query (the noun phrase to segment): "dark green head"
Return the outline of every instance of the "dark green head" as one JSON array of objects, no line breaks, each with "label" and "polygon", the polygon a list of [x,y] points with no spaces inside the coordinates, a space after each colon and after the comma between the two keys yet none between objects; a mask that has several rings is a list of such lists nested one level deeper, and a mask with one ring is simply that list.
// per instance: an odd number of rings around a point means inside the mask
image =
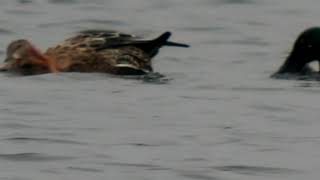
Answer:
[{"label": "dark green head", "polygon": [[320,62],[320,27],[313,27],[308,29],[301,33],[295,42],[292,52],[290,54],[287,58],[285,62],[281,67],[277,73],[279,74],[284,73],[302,73],[303,69],[306,68],[306,65],[311,62],[316,60]]}]

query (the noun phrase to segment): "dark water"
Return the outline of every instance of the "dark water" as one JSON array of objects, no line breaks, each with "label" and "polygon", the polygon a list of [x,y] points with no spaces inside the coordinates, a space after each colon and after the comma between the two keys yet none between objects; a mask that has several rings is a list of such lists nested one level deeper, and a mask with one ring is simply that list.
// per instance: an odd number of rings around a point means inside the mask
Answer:
[{"label": "dark water", "polygon": [[320,85],[317,81],[276,80],[268,78],[281,65],[297,35],[305,28],[320,24],[319,0],[293,0],[112,0],[3,0],[0,3],[0,58],[4,58],[4,50],[10,41],[20,38],[27,38],[44,49],[62,40],[77,31],[89,28],[101,28],[148,34],[155,34],[169,30],[173,32],[173,40],[186,42],[192,45],[191,49],[163,48],[154,61],[155,70],[165,74],[169,80],[164,83],[148,83],[141,79],[119,78],[103,74],[82,74],[76,73],[20,77],[0,75],[0,180],[29,180],[84,179],[143,180],[186,179],[213,180],[316,179],[320,176],[320,161],[319,157],[320,141],[319,101]]}]

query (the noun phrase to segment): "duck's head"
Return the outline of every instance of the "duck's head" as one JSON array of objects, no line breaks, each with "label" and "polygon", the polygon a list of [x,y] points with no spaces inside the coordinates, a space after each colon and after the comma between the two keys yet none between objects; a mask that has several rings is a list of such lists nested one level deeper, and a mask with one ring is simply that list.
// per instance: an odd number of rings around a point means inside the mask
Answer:
[{"label": "duck's head", "polygon": [[307,64],[313,61],[319,61],[320,63],[320,27],[314,27],[306,30],[300,34],[296,41],[290,54],[287,58],[285,62],[281,67],[277,73],[279,74],[288,73],[301,73],[306,67]]},{"label": "duck's head", "polygon": [[56,72],[56,68],[54,67],[53,62],[50,58],[45,56],[28,41],[28,40],[27,40],[22,39],[11,42],[7,48],[6,56],[7,56],[1,68],[1,70],[6,71],[15,71],[24,74],[35,74],[41,72],[45,73],[46,72]]}]

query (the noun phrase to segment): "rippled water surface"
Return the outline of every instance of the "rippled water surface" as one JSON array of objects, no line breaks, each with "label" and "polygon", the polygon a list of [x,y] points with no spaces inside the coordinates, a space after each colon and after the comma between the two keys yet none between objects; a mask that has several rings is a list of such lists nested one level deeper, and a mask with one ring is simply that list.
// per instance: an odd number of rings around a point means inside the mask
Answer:
[{"label": "rippled water surface", "polygon": [[167,80],[162,83],[151,83],[143,79],[120,78],[104,74],[92,74],[70,73],[20,77],[0,74],[0,180],[7,180],[88,180],[126,180],[169,180],[187,179],[210,180],[261,180],[278,179],[284,180],[317,179],[320,175],[320,119],[320,108],[319,103],[320,83],[316,81],[270,79],[270,75],[277,70],[290,50],[297,35],[307,27],[320,25],[319,0],[313,0],[160,0],[0,0],[0,57],[4,59],[4,51],[8,43],[15,39],[26,38],[44,50],[80,30],[97,28],[119,30],[127,32],[155,35],[168,30],[173,32],[172,40],[189,43],[192,47],[188,49],[178,48],[163,48],[160,53],[154,60],[154,67],[156,71],[166,75]]}]

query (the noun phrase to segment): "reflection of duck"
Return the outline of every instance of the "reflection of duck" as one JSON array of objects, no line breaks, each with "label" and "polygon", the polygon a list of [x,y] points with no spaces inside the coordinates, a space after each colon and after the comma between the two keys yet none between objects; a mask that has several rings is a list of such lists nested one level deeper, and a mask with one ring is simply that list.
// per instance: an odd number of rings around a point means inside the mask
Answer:
[{"label": "reflection of duck", "polygon": [[81,32],[76,36],[66,40],[55,47],[49,49],[43,54],[37,49],[27,40],[18,40],[11,43],[7,49],[7,58],[1,69],[4,70],[19,72],[23,74],[37,74],[57,72],[103,72],[120,75],[141,75],[152,71],[151,60],[158,52],[159,48],[166,46],[189,47],[188,45],[167,41],[171,35],[171,32],[166,32],[157,38],[152,40],[147,40],[139,38],[133,35],[111,31],[97,30],[89,30]]},{"label": "reflection of duck", "polygon": [[311,68],[307,64],[315,60],[320,61],[320,27],[314,27],[306,30],[299,36],[295,42],[294,46],[292,51],[284,63],[280,68],[275,74],[275,76],[281,74],[303,74],[307,73],[311,71]]}]

